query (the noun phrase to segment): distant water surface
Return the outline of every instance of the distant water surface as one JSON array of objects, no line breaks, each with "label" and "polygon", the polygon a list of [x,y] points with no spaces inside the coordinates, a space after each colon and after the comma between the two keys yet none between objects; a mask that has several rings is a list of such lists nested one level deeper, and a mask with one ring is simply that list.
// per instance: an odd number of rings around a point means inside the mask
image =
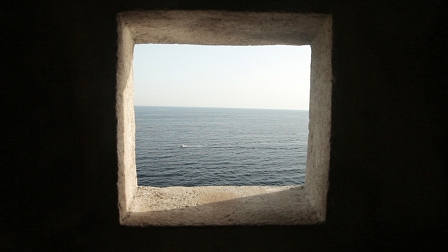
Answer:
[{"label": "distant water surface", "polygon": [[214,108],[156,107],[135,107],[136,127],[136,157],[138,180],[139,186],[155,186],[159,187],[176,186],[186,186],[233,185],[237,186],[250,185],[296,185],[304,182],[307,150],[308,124],[308,111],[288,110],[240,109]]}]

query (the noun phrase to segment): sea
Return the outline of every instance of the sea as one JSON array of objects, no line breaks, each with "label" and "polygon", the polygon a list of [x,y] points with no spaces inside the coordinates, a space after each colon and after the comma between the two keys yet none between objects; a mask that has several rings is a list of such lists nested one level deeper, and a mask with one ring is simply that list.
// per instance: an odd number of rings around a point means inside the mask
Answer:
[{"label": "sea", "polygon": [[174,186],[251,186],[255,185],[268,186],[298,185],[304,183],[306,162],[309,118],[308,111],[298,110],[220,108],[165,107],[135,106],[136,130],[136,158],[138,186],[147,186],[163,187]]}]

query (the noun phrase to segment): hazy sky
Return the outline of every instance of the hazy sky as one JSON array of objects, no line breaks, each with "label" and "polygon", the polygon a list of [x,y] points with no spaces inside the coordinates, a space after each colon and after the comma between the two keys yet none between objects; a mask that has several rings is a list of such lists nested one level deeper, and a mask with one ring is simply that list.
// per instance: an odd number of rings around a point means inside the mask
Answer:
[{"label": "hazy sky", "polygon": [[187,45],[162,45],[150,44],[148,45],[135,45],[134,54],[134,101],[136,106],[169,106],[249,108],[292,109],[309,110],[309,90],[310,62],[311,50],[309,46],[209,46]]}]

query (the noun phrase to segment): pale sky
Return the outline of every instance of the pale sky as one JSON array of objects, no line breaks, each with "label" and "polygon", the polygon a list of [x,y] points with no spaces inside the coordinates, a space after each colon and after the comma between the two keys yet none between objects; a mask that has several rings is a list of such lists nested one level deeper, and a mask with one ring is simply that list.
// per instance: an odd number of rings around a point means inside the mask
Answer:
[{"label": "pale sky", "polygon": [[135,106],[160,106],[246,108],[290,109],[309,110],[310,66],[311,50],[309,46],[217,46],[140,44],[135,46],[134,53],[134,100]]}]

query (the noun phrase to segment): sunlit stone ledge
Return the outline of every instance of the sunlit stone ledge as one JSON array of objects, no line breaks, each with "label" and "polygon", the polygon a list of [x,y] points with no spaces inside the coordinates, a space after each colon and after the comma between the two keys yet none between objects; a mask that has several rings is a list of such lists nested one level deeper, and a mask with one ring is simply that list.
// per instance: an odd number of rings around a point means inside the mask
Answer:
[{"label": "sunlit stone ledge", "polygon": [[127,216],[124,221],[127,225],[136,226],[193,226],[216,225],[285,225],[312,224],[320,222],[306,197],[304,186],[212,186],[190,187],[171,187],[161,188],[144,186],[138,187],[137,192]]}]

